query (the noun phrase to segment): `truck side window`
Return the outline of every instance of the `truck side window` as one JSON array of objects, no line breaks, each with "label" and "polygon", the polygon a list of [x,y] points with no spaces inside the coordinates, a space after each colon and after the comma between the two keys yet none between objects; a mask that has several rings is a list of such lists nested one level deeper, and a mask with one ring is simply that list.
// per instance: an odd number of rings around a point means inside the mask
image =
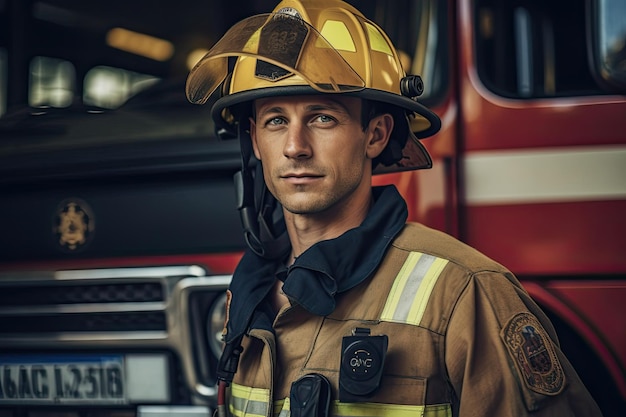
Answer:
[{"label": "truck side window", "polygon": [[589,27],[592,37],[592,46],[594,55],[593,66],[594,72],[599,82],[610,90],[619,89],[618,92],[624,93],[626,89],[626,2],[619,0],[599,0],[590,2],[590,23]]},{"label": "truck side window", "polygon": [[597,94],[601,92],[590,71],[586,36],[585,0],[571,0],[565,8],[561,2],[547,2],[540,0],[520,0],[508,2],[493,0],[481,0],[476,2],[474,13],[476,32],[476,57],[478,74],[484,84],[495,93],[512,98],[537,98]]}]

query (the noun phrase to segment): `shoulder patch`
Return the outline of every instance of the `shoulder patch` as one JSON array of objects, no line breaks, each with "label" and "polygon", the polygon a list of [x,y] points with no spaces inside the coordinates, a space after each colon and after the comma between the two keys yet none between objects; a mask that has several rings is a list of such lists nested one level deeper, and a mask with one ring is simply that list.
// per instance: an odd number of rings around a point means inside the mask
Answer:
[{"label": "shoulder patch", "polygon": [[520,377],[527,388],[538,393],[551,396],[559,394],[564,389],[565,383],[564,372],[556,354],[554,346],[551,340],[536,317],[530,313],[524,312],[514,316],[502,330],[501,336],[516,367]]}]

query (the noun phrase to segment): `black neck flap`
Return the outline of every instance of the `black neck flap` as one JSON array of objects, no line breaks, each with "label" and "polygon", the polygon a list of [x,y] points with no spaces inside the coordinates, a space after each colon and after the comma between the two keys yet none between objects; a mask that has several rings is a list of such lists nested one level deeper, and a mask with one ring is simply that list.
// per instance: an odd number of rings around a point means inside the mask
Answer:
[{"label": "black neck flap", "polygon": [[[330,314],[335,308],[334,296],[359,284],[372,275],[382,260],[393,239],[404,227],[408,214],[406,204],[394,186],[373,187],[375,203],[364,222],[358,227],[350,230],[337,238],[318,242],[302,254],[288,269],[284,281],[283,291],[295,303],[299,304],[311,313],[322,316]],[[246,331],[255,310],[271,290],[275,282],[282,260],[268,260],[248,250],[244,255],[235,272],[230,286],[233,296],[229,313],[230,317],[226,339],[231,340],[241,335]]]}]

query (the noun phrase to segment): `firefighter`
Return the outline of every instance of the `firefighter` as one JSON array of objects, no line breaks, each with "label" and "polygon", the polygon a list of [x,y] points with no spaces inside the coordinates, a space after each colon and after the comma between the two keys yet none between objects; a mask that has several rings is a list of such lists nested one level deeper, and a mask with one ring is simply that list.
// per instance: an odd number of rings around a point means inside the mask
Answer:
[{"label": "firefighter", "polygon": [[273,416],[599,416],[601,412],[560,349],[553,326],[509,270],[446,234],[407,221],[407,206],[394,186],[372,187],[371,178],[375,173],[431,168],[431,158],[420,140],[439,131],[440,119],[417,100],[423,88],[420,77],[405,75],[396,50],[384,32],[350,5],[339,0],[284,0],[270,14],[248,17],[231,28],[190,72],[185,90],[192,103],[213,102],[212,115],[222,137],[239,138],[243,165],[236,176],[238,206],[248,247],[235,272],[229,289],[224,333],[225,347],[218,366],[218,411],[220,415]]}]

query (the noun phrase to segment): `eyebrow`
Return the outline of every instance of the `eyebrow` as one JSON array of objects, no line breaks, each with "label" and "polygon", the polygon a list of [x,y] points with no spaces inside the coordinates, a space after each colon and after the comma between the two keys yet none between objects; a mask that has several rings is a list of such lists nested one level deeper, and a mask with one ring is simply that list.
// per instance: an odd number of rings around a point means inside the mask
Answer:
[{"label": "eyebrow", "polygon": [[348,114],[348,109],[342,102],[330,99],[328,104],[313,104],[305,108],[309,111],[326,110],[342,111]]},{"label": "eyebrow", "polygon": [[[342,112],[346,114],[350,114],[347,107],[341,102],[336,100],[331,99],[324,103],[325,104],[315,103],[307,106],[305,110],[310,112],[313,111],[320,111],[329,110]],[[284,108],[280,106],[272,106],[265,109],[259,110],[258,116],[275,113],[280,114],[284,112]]]}]

